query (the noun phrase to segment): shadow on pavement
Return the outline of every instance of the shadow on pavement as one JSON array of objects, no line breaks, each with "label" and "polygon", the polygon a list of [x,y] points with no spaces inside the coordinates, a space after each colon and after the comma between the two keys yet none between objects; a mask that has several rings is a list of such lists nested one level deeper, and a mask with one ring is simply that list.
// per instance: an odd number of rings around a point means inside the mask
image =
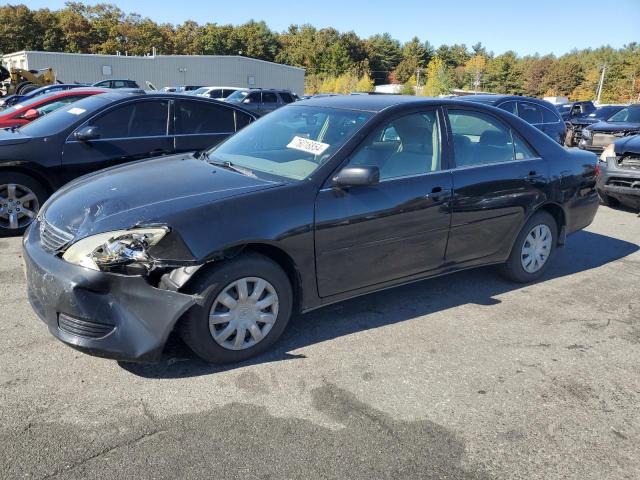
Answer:
[{"label": "shadow on pavement", "polygon": [[[212,374],[256,364],[295,359],[305,357],[289,353],[300,348],[354,333],[389,325],[467,304],[492,305],[500,303],[495,296],[527,286],[503,280],[490,266],[418,282],[353,299],[292,318],[282,337],[271,351],[245,362],[228,365],[211,365],[197,359],[177,336],[172,336],[167,344],[162,361],[156,364],[139,364],[120,362],[121,367],[136,375],[149,378],[180,378]],[[640,248],[635,244],[592,232],[581,231],[568,238],[566,247],[558,250],[541,282],[574,274],[596,268],[634,253]]]}]

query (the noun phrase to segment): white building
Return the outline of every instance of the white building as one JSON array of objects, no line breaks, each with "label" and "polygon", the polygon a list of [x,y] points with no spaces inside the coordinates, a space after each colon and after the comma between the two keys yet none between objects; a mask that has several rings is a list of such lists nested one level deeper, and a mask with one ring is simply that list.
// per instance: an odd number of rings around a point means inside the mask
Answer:
[{"label": "white building", "polygon": [[299,94],[303,94],[305,69],[241,56],[172,55],[138,56],[59,53],[51,52],[20,51],[2,56],[2,62],[7,68],[40,69],[51,67],[57,74],[58,80],[68,83],[92,83],[108,79],[132,79],[145,89],[147,80],[159,89],[166,86],[187,85],[200,85],[207,86],[220,85],[242,87],[285,88]]}]

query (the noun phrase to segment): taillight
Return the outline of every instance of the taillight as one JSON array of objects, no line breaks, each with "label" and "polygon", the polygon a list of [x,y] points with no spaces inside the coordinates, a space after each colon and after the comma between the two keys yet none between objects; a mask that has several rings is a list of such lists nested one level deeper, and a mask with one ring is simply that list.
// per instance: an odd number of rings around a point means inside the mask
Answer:
[{"label": "taillight", "polygon": [[599,162],[595,164],[595,173],[596,177],[599,177],[601,173],[601,168]]}]

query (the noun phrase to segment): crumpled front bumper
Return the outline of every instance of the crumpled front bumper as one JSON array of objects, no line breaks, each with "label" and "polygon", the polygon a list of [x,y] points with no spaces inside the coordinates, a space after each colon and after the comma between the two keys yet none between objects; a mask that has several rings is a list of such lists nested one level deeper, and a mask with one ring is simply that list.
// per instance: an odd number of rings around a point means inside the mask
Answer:
[{"label": "crumpled front bumper", "polygon": [[23,248],[28,290],[28,299],[35,312],[47,325],[51,333],[62,342],[92,355],[128,361],[158,361],[167,338],[177,321],[197,301],[198,297],[152,287],[142,276],[129,276],[95,271],[71,264],[41,248],[38,222],[34,223],[23,239]]}]

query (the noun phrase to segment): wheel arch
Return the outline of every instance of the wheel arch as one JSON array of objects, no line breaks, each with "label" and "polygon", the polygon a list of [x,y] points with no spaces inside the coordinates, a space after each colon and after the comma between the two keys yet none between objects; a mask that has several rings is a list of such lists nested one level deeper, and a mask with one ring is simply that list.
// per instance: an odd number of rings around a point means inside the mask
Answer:
[{"label": "wheel arch", "polygon": [[18,173],[32,177],[35,180],[39,182],[46,191],[48,195],[51,195],[55,190],[54,186],[47,178],[44,172],[28,163],[18,162],[0,165],[0,174],[9,173]]},{"label": "wheel arch", "polygon": [[221,262],[234,258],[247,252],[252,252],[260,254],[270,259],[283,269],[290,281],[293,292],[293,312],[296,313],[300,311],[302,303],[302,280],[300,272],[295,262],[290,254],[280,247],[271,243],[263,242],[250,242],[231,247],[223,250],[218,254],[214,256],[214,260],[204,264],[182,287],[181,290],[189,288],[196,278],[213,268]]}]

